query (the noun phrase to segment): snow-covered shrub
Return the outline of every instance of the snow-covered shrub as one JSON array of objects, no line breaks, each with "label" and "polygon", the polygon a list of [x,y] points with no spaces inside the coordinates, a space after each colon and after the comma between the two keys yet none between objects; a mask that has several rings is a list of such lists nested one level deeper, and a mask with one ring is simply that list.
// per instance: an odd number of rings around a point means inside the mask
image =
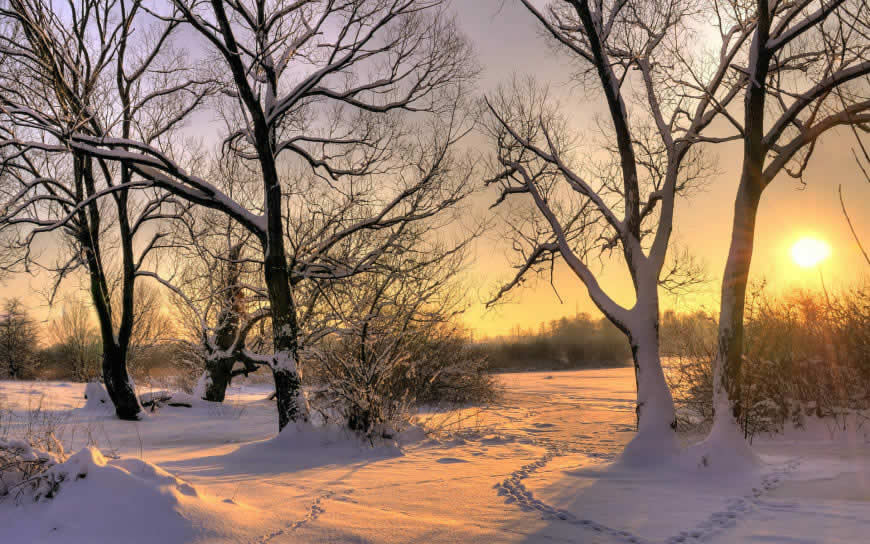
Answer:
[{"label": "snow-covered shrub", "polygon": [[[753,287],[748,297],[745,317],[744,360],[739,385],[741,412],[739,423],[748,439],[758,434],[780,432],[786,423],[801,426],[806,416],[843,419],[847,414],[870,408],[870,293],[865,287],[826,296],[799,290],[778,300],[768,296],[762,285]],[[715,319],[697,314],[690,319],[663,320],[663,334],[670,346],[671,361],[669,377],[683,428],[712,421],[712,359],[715,355]]]},{"label": "snow-covered shrub", "polygon": [[497,387],[486,369],[486,360],[473,350],[469,339],[449,324],[431,324],[399,330],[381,324],[376,320],[367,320],[367,326],[358,327],[330,339],[312,354],[310,367],[324,386],[319,394],[312,396],[312,407],[328,417],[337,417],[351,429],[370,439],[391,436],[408,424],[416,407],[422,404],[456,404],[488,402],[497,397]]},{"label": "snow-covered shrub", "polygon": [[62,481],[56,474],[51,473],[50,469],[64,460],[64,453],[59,441],[50,433],[37,443],[26,440],[0,440],[0,499],[11,495],[19,498],[25,495],[30,495],[36,500],[53,497]]},{"label": "snow-covered shrub", "polygon": [[712,422],[712,362],[715,352],[716,322],[713,316],[700,312],[688,315],[680,315],[667,311],[663,316],[661,326],[662,353],[666,360],[666,374],[674,399],[678,424],[678,428],[684,430],[706,425]]},{"label": "snow-covered shrub", "polygon": [[377,265],[338,281],[319,284],[315,296],[307,297],[309,306],[300,319],[302,351],[299,363],[303,382],[320,390],[317,395],[308,395],[311,408],[329,418],[337,419],[352,430],[369,439],[392,436],[411,421],[415,409],[419,404],[485,402],[494,397],[496,388],[486,369],[486,358],[473,349],[469,335],[456,326],[454,318],[463,311],[466,289],[459,280],[465,261],[465,249],[474,236],[458,244],[440,242],[425,230],[421,231],[406,230],[407,244],[401,251],[380,255]]},{"label": "snow-covered shrub", "polygon": [[10,496],[20,497],[26,494],[33,496],[35,500],[52,497],[59,483],[56,477],[47,473],[53,466],[64,461],[66,457],[63,446],[57,436],[64,416],[51,411],[43,410],[41,400],[36,405],[28,406],[28,409],[17,415],[4,409],[0,404],[0,499]]},{"label": "snow-covered shrub", "polygon": [[442,324],[417,337],[410,346],[411,358],[415,363],[410,372],[400,375],[399,386],[414,392],[417,404],[442,405],[488,404],[499,398],[500,390],[494,378],[488,371],[489,365],[487,358],[474,347],[469,337],[463,331],[448,324]]}]

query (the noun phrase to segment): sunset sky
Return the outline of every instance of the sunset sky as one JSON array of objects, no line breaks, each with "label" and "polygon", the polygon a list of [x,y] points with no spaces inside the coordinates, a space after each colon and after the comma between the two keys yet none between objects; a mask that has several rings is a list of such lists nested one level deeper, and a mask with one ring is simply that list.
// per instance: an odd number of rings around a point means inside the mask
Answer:
[{"label": "sunset sky", "polygon": [[[791,178],[779,177],[765,193],[760,210],[751,277],[767,280],[772,290],[800,287],[819,289],[819,269],[799,267],[791,257],[791,246],[803,236],[813,236],[831,245],[831,255],[819,265],[828,288],[847,287],[867,278],[867,266],[851,237],[836,192],[840,183],[853,224],[864,240],[870,241],[870,189],[853,158],[854,137],[846,130],[823,139],[805,176],[806,186]],[[565,59],[554,54],[541,34],[539,25],[516,2],[486,1],[457,3],[461,23],[475,43],[484,72],[482,85],[484,93],[509,79],[515,73],[549,81],[563,106],[587,121],[591,112],[603,102],[599,98],[591,106],[568,84],[569,69]],[[679,300],[663,297],[663,308],[691,309],[699,306],[716,310],[721,279],[725,263],[742,152],[740,143],[716,146],[720,174],[709,180],[704,190],[678,202],[673,239],[703,262],[712,281],[690,298]],[[555,284],[563,303],[555,296],[547,278],[517,290],[510,302],[487,312],[479,303],[470,310],[465,319],[481,336],[507,334],[515,325],[525,328],[581,310],[598,315],[583,286],[566,266],[556,273]],[[507,249],[495,231],[490,236],[492,243],[480,243],[475,263],[482,297],[492,293],[493,281],[510,277]],[[602,282],[620,303],[632,304],[632,287],[626,272],[616,262],[605,265]],[[582,131],[585,123],[581,120],[574,129]]]},{"label": "sunset sky", "polygon": [[[754,279],[766,278],[773,290],[795,287],[820,288],[819,267],[800,268],[791,257],[791,247],[800,237],[811,236],[830,244],[832,254],[819,265],[828,289],[855,285],[867,277],[867,266],[853,242],[838,202],[837,189],[841,185],[852,221],[859,234],[870,244],[870,185],[863,178],[852,156],[853,136],[847,130],[830,135],[822,141],[806,174],[806,187],[791,178],[777,179],[764,195],[760,209],[752,273]],[[461,25],[475,45],[483,71],[480,92],[489,92],[515,75],[530,75],[541,81],[547,81],[575,123],[573,128],[582,133],[601,106],[600,98],[589,102],[567,82],[570,71],[566,60],[554,54],[539,32],[539,25],[515,2],[500,0],[461,0],[453,2]],[[487,312],[482,303],[511,274],[508,249],[499,230],[494,230],[478,243],[468,278],[472,305],[464,319],[478,337],[507,334],[515,327],[532,328],[541,323],[580,311],[597,313],[580,283],[565,267],[558,268],[554,282],[564,302],[560,303],[546,278],[518,290],[506,302]],[[691,309],[701,306],[714,311],[725,260],[741,157],[740,144],[729,144],[716,147],[720,174],[710,179],[704,190],[678,202],[673,240],[704,262],[712,281],[686,300],[663,299],[663,308]],[[50,316],[42,298],[33,292],[43,287],[46,277],[20,277],[8,278],[0,293],[2,297],[19,296],[34,307],[34,313],[42,319]],[[620,303],[632,304],[630,280],[618,264],[605,261],[601,277],[603,285]],[[475,212],[484,215],[495,194],[489,193],[475,199]],[[203,128],[193,125],[188,129],[195,133]]]}]

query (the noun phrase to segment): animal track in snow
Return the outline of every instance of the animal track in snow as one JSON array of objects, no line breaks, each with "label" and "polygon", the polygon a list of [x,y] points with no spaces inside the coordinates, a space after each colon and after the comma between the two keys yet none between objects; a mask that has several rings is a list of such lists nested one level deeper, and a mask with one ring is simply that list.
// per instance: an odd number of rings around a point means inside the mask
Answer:
[{"label": "animal track in snow", "polygon": [[[285,535],[297,530],[311,522],[316,520],[325,511],[321,504],[323,501],[331,499],[336,495],[335,491],[330,490],[317,497],[309,507],[307,514],[302,519],[291,522],[283,528],[263,537],[259,540],[259,544],[266,544],[279,536]],[[347,491],[349,494],[351,491]]]},{"label": "animal track in snow", "polygon": [[[512,473],[502,482],[495,485],[499,495],[505,497],[505,503],[514,504],[526,512],[536,511],[540,513],[543,519],[561,521],[615,538],[624,542],[648,544],[650,541],[640,536],[604,525],[592,520],[579,518],[570,512],[556,508],[534,497],[533,493],[526,488],[522,481],[546,465],[555,457],[573,453],[579,453],[604,460],[611,460],[616,455],[599,452],[586,451],[577,445],[546,439],[536,436],[530,443],[545,448],[546,452],[542,457]],[[729,500],[724,511],[715,512],[693,529],[687,530],[665,540],[665,544],[695,544],[706,542],[730,528],[735,527],[738,521],[753,512],[760,510],[789,510],[794,508],[794,504],[765,501],[763,497],[781,484],[785,476],[796,470],[800,463],[799,459],[793,459],[762,478],[761,484],[746,495]]]},{"label": "animal track in snow", "polygon": [[513,473],[502,482],[494,486],[498,491],[498,495],[506,497],[505,502],[509,504],[515,504],[526,512],[537,511],[544,520],[556,520],[571,524],[601,534],[610,536],[618,540],[632,544],[647,544],[646,540],[627,531],[612,528],[592,520],[579,518],[570,512],[556,508],[534,497],[533,493],[524,486],[521,481],[545,466],[553,457],[560,456],[573,451],[573,448],[567,448],[557,443],[548,441],[542,445],[546,448],[546,453],[537,460],[522,467]]},{"label": "animal track in snow", "polygon": [[763,477],[761,484],[746,495],[729,500],[725,510],[713,513],[710,517],[691,530],[684,531],[666,540],[667,544],[693,544],[707,541],[728,529],[735,527],[738,520],[758,510],[786,510],[793,509],[794,505],[786,503],[774,503],[763,500],[763,496],[780,485],[785,476],[795,471],[800,463],[800,459],[793,459],[779,469]]}]

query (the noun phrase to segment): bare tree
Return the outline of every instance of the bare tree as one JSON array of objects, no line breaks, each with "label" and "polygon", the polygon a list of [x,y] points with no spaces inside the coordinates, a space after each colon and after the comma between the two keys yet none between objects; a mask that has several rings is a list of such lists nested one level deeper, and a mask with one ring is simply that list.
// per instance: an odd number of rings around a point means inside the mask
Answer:
[{"label": "bare tree", "polygon": [[[172,300],[184,323],[186,334],[182,341],[191,360],[204,371],[203,400],[223,402],[227,388],[235,377],[257,371],[260,367],[246,354],[251,351],[258,353],[263,351],[260,345],[263,331],[257,328],[253,341],[249,333],[256,327],[263,327],[268,316],[267,298],[262,281],[262,264],[257,258],[256,242],[247,231],[227,215],[203,208],[192,210],[181,219],[172,236],[172,274],[164,279],[164,284],[171,287]],[[218,161],[211,177],[222,179],[225,192],[241,199],[246,188],[253,181],[250,174],[234,161]]]},{"label": "bare tree", "polygon": [[[434,270],[439,261],[453,261],[482,230],[483,226],[474,226],[462,235],[455,230],[463,208],[399,225],[399,229],[377,229],[337,241],[329,251],[318,258],[342,273],[334,274],[312,257],[312,250],[318,249],[325,233],[339,232],[357,223],[359,215],[372,213],[363,202],[354,202],[346,196],[319,187],[318,178],[310,176],[303,170],[294,184],[287,183],[283,201],[291,217],[285,232],[289,262],[299,263],[293,271],[294,300],[299,315],[297,340],[300,351],[308,353],[320,352],[324,340],[349,327],[347,318],[357,318],[339,311],[351,295],[376,277],[387,276],[394,282],[425,267]],[[262,264],[250,235],[225,215],[198,209],[183,218],[184,228],[176,231],[181,270],[169,284],[183,314],[187,315],[196,345],[194,352],[206,368],[205,399],[222,401],[226,387],[233,377],[255,371],[261,360],[257,354],[269,351],[270,340],[263,338],[270,313],[268,293],[262,281]],[[235,198],[242,199],[253,178],[237,161],[220,161],[211,178],[223,180],[222,187]],[[436,243],[448,225],[453,229],[453,241]],[[300,378],[305,357],[301,357],[298,365]],[[363,201],[361,191],[355,198]]]},{"label": "bare tree", "polygon": [[[293,285],[306,278],[333,279],[365,269],[377,255],[365,254],[352,263],[334,263],[330,254],[345,240],[379,230],[400,233],[404,224],[431,217],[461,200],[470,190],[452,176],[462,166],[451,151],[454,143],[469,130],[461,109],[467,83],[474,75],[473,54],[440,0],[366,1],[321,0],[268,2],[264,0],[212,2],[178,0],[172,4],[177,14],[152,13],[172,25],[186,23],[208,42],[223,73],[232,77],[225,87],[228,131],[223,149],[259,172],[261,205],[247,209],[208,181],[187,171],[163,149],[137,137],[109,137],[80,129],[52,130],[47,136],[86,156],[121,163],[137,176],[111,188],[111,193],[138,186],[140,178],[187,201],[225,213],[245,227],[260,243],[271,317],[274,355],[257,359],[272,370],[277,392],[279,428],[307,418],[297,367],[299,325]],[[305,258],[289,262],[284,229],[294,229],[294,216],[284,205],[288,184],[279,171],[285,162],[306,165],[312,173],[297,179],[316,180],[320,189],[342,197],[347,209],[340,223],[328,222],[316,245],[303,248]],[[44,130],[46,122],[29,110],[27,119]]]},{"label": "bare tree", "polygon": [[27,312],[20,300],[14,298],[5,300],[0,317],[0,362],[9,378],[18,379],[34,371],[38,364],[37,353],[39,334],[35,322]]},{"label": "bare tree", "polygon": [[801,180],[821,136],[837,127],[870,124],[870,39],[870,8],[865,1],[833,0],[804,0],[793,2],[758,0],[754,2],[731,2],[728,8],[738,17],[755,21],[746,64],[733,67],[750,79],[745,90],[742,121],[735,120],[743,142],[743,165],[736,200],[729,252],[722,285],[717,351],[714,361],[714,426],[706,447],[721,454],[741,445],[736,423],[742,411],[739,379],[743,357],[744,307],[759,205],[765,189],[781,174]]},{"label": "bare tree", "polygon": [[[57,276],[49,298],[53,298],[61,281],[80,268],[87,274],[102,341],[102,376],[120,419],[137,419],[140,408],[126,365],[135,326],[135,284],[150,253],[160,246],[164,234],[149,227],[175,214],[171,196],[158,192],[132,194],[130,189],[143,186],[130,168],[93,157],[63,144],[66,133],[79,132],[94,138],[135,138],[154,145],[167,146],[182,118],[199,105],[211,88],[189,78],[184,58],[171,50],[171,36],[179,23],[145,19],[142,1],[69,0],[66,11],[57,11],[45,0],[12,0],[0,10],[0,22],[7,30],[0,43],[6,56],[0,91],[0,112],[4,117],[1,146],[4,172],[13,182],[4,195],[3,228],[22,233],[17,245],[26,253],[25,265],[46,267]],[[69,243],[69,253],[55,265],[40,265],[31,251],[33,241],[45,233],[64,233]],[[112,243],[105,238],[111,231],[121,258],[117,299],[113,301],[113,283],[108,266]],[[134,40],[133,21],[143,24]],[[133,247],[144,238],[138,250]]]},{"label": "bare tree", "polygon": [[[496,152],[490,184],[499,184],[502,192],[493,206],[516,200],[519,215],[510,217],[514,244],[522,259],[512,280],[496,294],[494,302],[533,273],[551,270],[557,258],[563,260],[586,288],[594,304],[627,336],[633,354],[637,385],[638,434],[624,454],[624,459],[642,461],[671,454],[676,449],[674,408],[659,356],[659,289],[684,285],[675,266],[663,274],[673,225],[675,201],[710,171],[711,164],[700,152],[700,143],[726,141],[736,136],[704,136],[714,119],[727,116],[727,109],[745,84],[746,76],[729,68],[740,56],[755,23],[747,19],[721,17],[717,6],[706,8],[697,3],[674,0],[556,1],[543,11],[534,2],[522,0],[529,13],[541,23],[557,49],[571,58],[578,86],[595,89],[606,105],[607,119],[601,125],[603,140],[596,150],[588,137],[581,143],[571,133],[569,120],[560,114],[547,90],[531,82],[517,82],[486,101],[491,115],[489,130]],[[634,285],[635,303],[629,307],[618,304],[600,285],[592,263],[597,256],[618,251]],[[718,50],[692,57],[690,43],[697,35],[697,21],[716,20],[721,39]]]},{"label": "bare tree", "polygon": [[73,378],[79,381],[85,382],[95,379],[99,374],[100,337],[92,318],[92,307],[76,297],[63,302],[61,315],[50,323],[48,329],[48,338],[58,347],[62,356],[71,369]]}]

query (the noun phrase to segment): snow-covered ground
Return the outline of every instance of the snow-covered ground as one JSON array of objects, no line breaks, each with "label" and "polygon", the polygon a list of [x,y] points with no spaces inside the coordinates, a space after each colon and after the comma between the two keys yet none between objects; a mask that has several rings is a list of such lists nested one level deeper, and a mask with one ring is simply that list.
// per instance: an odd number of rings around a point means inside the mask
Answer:
[{"label": "snow-covered ground", "polygon": [[200,542],[293,543],[302,542],[603,542],[709,542],[856,543],[870,539],[870,443],[862,430],[834,431],[823,422],[814,422],[809,430],[754,444],[764,463],[755,473],[728,476],[705,469],[627,470],[612,463],[633,433],[634,378],[631,369],[503,374],[506,391],[502,405],[428,417],[428,428],[443,429],[442,433],[407,432],[398,443],[369,448],[338,430],[299,430],[275,438],[275,414],[267,386],[252,384],[233,387],[225,404],[163,409],[138,423],[118,422],[99,407],[85,408],[82,384],[0,382],[0,403],[19,411],[37,406],[64,420],[59,432],[68,452],[81,451],[63,466],[68,476],[56,498],[36,503],[7,500],[0,503],[0,543]]}]

